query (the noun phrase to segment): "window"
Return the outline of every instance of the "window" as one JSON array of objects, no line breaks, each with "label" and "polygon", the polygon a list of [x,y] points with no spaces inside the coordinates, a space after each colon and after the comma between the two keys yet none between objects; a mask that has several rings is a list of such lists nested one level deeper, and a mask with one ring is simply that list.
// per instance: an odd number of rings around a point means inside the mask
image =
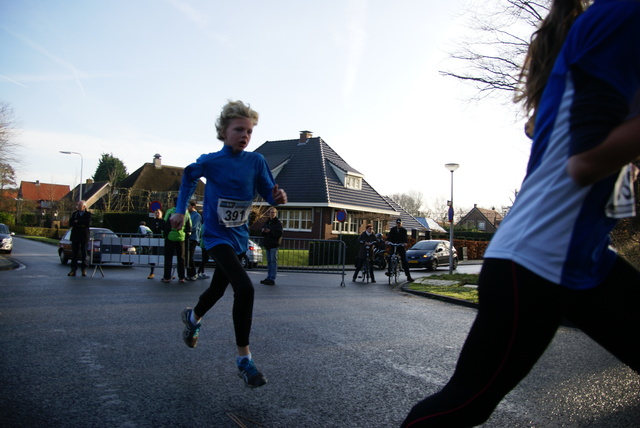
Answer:
[{"label": "window", "polygon": [[486,230],[486,223],[483,221],[478,221],[478,230],[482,231]]},{"label": "window", "polygon": [[313,217],[312,210],[278,210],[278,219],[282,222],[284,230],[295,231],[312,231]]},{"label": "window", "polygon": [[358,234],[359,227],[359,221],[355,218],[353,214],[347,213],[347,217],[342,226],[336,219],[336,210],[334,209],[332,213],[333,222],[332,229],[332,233],[337,234],[343,233],[346,234]]},{"label": "window", "polygon": [[352,189],[361,190],[362,188],[362,178],[360,177],[355,176],[351,175],[347,175],[345,179],[345,187],[348,188]]}]

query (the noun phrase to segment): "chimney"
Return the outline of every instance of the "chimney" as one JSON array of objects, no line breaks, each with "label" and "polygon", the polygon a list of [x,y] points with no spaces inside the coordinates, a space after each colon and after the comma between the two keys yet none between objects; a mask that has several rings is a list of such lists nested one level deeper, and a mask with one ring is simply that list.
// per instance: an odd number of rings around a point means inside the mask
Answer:
[{"label": "chimney", "polygon": [[157,153],[154,155],[153,164],[157,170],[162,168],[161,161],[161,155]]},{"label": "chimney", "polygon": [[40,184],[39,180],[36,180],[35,185],[37,186],[41,185]]},{"label": "chimney", "polygon": [[88,178],[87,180],[86,178],[86,184],[93,184],[93,179]]},{"label": "chimney", "polygon": [[299,143],[302,144],[306,143],[313,135],[312,131],[308,131],[306,130],[304,131],[300,131],[300,136]]}]

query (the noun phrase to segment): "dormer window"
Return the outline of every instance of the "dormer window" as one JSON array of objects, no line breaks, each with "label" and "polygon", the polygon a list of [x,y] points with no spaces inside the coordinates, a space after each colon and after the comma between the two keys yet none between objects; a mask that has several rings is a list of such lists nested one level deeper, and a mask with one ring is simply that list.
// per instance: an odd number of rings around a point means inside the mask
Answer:
[{"label": "dormer window", "polygon": [[362,188],[362,178],[360,177],[347,174],[345,178],[345,187],[351,189],[361,190]]}]

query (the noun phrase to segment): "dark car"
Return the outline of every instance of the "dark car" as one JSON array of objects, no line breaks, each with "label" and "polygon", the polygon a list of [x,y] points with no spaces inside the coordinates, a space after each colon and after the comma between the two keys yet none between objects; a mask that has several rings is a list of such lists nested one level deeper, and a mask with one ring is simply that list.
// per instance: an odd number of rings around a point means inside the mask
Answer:
[{"label": "dark car", "polygon": [[[90,227],[90,240],[87,245],[87,262],[91,259],[93,264],[100,263],[100,244],[102,239],[107,235],[117,235],[112,230],[105,228],[100,228]],[[58,248],[59,259],[62,264],[66,264],[72,257],[72,246],[70,238],[71,233],[71,229],[69,229],[60,240]],[[127,254],[135,254],[136,250],[135,247],[128,245],[123,246],[123,251]],[[132,263],[127,263],[123,262],[124,265],[129,265]]]},{"label": "dark car", "polygon": [[[436,240],[424,240],[418,242],[406,252],[408,262],[410,267],[416,267],[425,268],[429,270],[435,270],[440,266],[448,266],[450,259],[450,245],[448,241]],[[453,251],[453,269],[456,269],[458,264],[458,257],[454,246]]]},{"label": "dark car", "polygon": [[3,252],[9,254],[12,252],[13,244],[13,240],[12,236],[16,234],[10,231],[8,227],[4,224],[0,223],[0,252]]}]

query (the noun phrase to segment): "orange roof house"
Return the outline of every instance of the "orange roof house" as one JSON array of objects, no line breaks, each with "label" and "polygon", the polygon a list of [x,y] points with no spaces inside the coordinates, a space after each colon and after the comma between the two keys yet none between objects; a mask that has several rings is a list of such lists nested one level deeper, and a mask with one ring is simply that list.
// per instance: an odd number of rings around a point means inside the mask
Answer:
[{"label": "orange roof house", "polygon": [[41,207],[51,202],[58,201],[64,197],[70,190],[70,186],[56,184],[42,183],[38,181],[34,182],[28,182],[22,181],[19,188],[18,197],[24,200],[29,200],[38,202]]}]

